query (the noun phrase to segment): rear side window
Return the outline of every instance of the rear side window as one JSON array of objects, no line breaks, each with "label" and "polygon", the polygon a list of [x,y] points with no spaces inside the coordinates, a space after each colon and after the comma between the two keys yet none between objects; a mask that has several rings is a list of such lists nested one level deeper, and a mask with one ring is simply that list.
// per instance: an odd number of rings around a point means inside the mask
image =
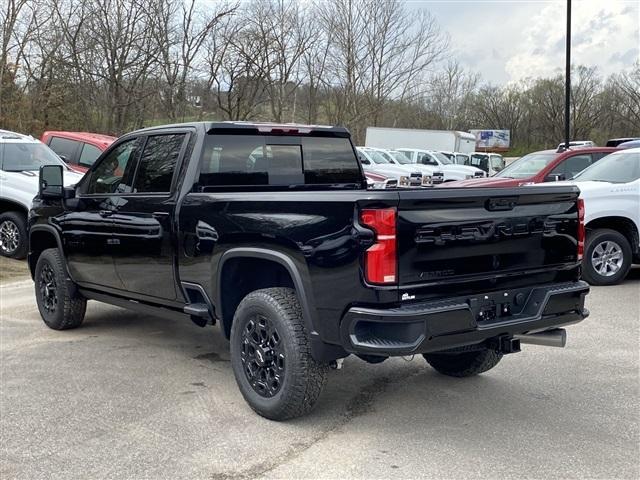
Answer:
[{"label": "rear side window", "polygon": [[201,170],[199,184],[201,188],[221,186],[275,186],[347,183],[360,183],[360,170],[350,142],[347,138],[321,137],[287,137],[252,135],[208,135],[201,161]]},{"label": "rear side window", "polygon": [[186,134],[172,134],[170,135],[160,135],[148,137],[139,164],[134,183],[134,192],[154,192],[161,193],[170,192],[173,176]]},{"label": "rear side window", "polygon": [[53,136],[49,144],[49,147],[60,156],[64,156],[67,162],[76,163],[76,153],[79,146],[80,142],[73,140]]},{"label": "rear side window", "polygon": [[90,167],[102,153],[100,149],[89,144],[84,143],[79,159],[79,164],[86,167]]}]

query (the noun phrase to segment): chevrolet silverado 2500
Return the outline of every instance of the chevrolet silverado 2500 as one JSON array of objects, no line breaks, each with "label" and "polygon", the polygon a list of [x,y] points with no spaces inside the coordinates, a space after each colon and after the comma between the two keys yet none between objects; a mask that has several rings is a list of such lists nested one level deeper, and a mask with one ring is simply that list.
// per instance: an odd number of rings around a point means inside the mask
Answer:
[{"label": "chevrolet silverado 2500", "polygon": [[584,242],[583,212],[577,187],[549,185],[515,188],[369,190],[347,130],[331,127],[220,122],[184,124],[144,129],[124,135],[106,150],[74,188],[63,188],[60,167],[42,167],[39,193],[30,212],[30,265],[39,310],[47,327],[60,330],[77,327],[83,322],[87,300],[91,299],[173,319],[190,319],[201,326],[217,323],[229,341],[232,368],[241,393],[256,413],[277,421],[305,414],[316,404],[330,368],[351,353],[372,364],[393,356],[421,354],[431,366],[444,375],[464,377],[490,370],[507,354],[519,351],[521,342],[564,346],[565,326],[585,319],[584,299],[589,287],[579,279]]}]

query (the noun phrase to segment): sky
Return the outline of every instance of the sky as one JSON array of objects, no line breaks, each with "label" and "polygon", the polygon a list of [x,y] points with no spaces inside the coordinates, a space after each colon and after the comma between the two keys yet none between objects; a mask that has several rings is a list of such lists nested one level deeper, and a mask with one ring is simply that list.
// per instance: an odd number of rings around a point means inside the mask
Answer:
[{"label": "sky", "polygon": [[[529,77],[550,76],[564,71],[565,57],[566,0],[527,1],[505,0],[405,0],[410,9],[427,9],[436,17],[442,29],[449,33],[453,56],[467,69],[481,73],[485,81],[499,85],[517,81]],[[633,63],[640,60],[640,0],[572,0],[572,65],[597,66],[600,74],[604,76],[631,67]]]}]

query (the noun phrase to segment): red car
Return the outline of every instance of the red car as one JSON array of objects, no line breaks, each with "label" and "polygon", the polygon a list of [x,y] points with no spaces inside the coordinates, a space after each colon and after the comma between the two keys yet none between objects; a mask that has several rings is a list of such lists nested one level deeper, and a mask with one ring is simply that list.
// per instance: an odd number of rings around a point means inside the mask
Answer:
[{"label": "red car", "polygon": [[547,150],[530,153],[515,161],[493,176],[486,178],[464,180],[445,184],[446,187],[462,187],[466,186],[483,187],[510,187],[528,184],[554,181],[569,180],[589,166],[602,158],[619,149],[608,147],[588,147],[571,149],[561,152],[554,150]]},{"label": "red car", "polygon": [[46,144],[68,164],[73,169],[83,173],[87,171],[104,150],[116,140],[116,137],[94,133],[82,132],[50,131],[45,131],[41,137],[41,141]]}]

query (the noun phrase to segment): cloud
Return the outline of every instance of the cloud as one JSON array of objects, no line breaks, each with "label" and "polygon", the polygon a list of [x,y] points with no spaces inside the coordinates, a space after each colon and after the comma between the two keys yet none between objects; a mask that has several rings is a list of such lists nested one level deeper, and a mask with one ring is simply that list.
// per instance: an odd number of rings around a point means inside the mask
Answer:
[{"label": "cloud", "polygon": [[[640,4],[636,1],[586,1],[573,2],[572,23],[572,65],[596,66],[601,73],[606,75],[630,66],[638,60],[640,40]],[[521,37],[518,42],[518,51],[507,59],[504,68],[510,81],[516,81],[528,77],[550,76],[562,70],[565,58],[566,1],[555,1],[547,4],[536,13],[523,29]]]}]

